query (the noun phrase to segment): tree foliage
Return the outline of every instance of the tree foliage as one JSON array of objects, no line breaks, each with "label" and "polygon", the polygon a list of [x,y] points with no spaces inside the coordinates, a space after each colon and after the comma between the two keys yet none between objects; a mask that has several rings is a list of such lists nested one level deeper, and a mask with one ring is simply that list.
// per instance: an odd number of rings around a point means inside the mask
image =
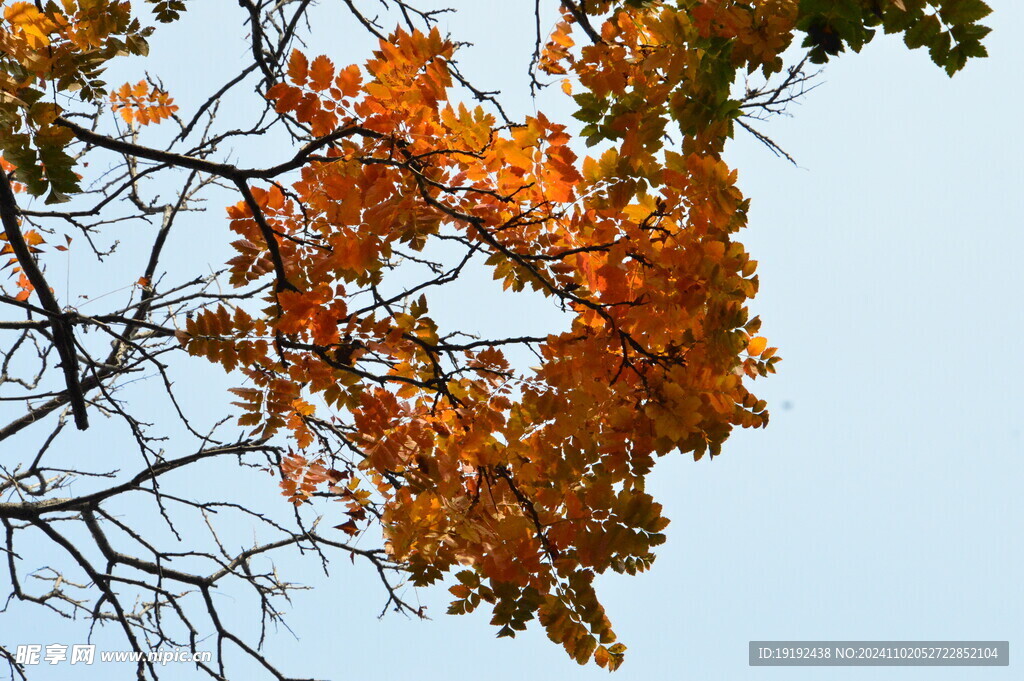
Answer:
[{"label": "tree foliage", "polygon": [[[339,538],[383,532],[383,552],[366,554],[406,571],[417,586],[455,574],[450,613],[468,613],[486,603],[499,636],[513,636],[534,618],[576,661],[616,669],[625,653],[593,588],[594,576],[610,570],[632,574],[649,568],[668,522],[643,483],[658,457],[672,453],[716,457],[733,428],[766,426],[766,404],[750,391],[750,380],[773,373],[779,358],[747,306],[757,291],[756,264],[735,236],[746,224],[748,205],[721,154],[728,139],[744,128],[781,153],[753,124],[799,95],[810,76],[804,68],[848,50],[858,52],[880,31],[900,34],[951,75],[984,52],[986,5],[980,0],[714,0],[561,2],[556,14],[536,18],[555,27],[538,38],[530,72],[534,85],[557,82],[576,107],[574,122],[537,115],[511,121],[495,94],[477,89],[458,70],[459,42],[437,29],[437,13],[393,2],[400,25],[392,30],[348,4],[354,19],[379,40],[366,60],[345,66],[343,54],[309,54],[295,42],[309,3],[240,2],[252,46],[252,62],[183,121],[172,97],[153,76],[111,88],[101,78],[112,61],[146,54],[154,23],[188,22],[187,3],[176,1],[54,0],[5,3],[0,31],[0,141],[6,178],[0,187],[10,278],[0,302],[27,315],[2,327],[36,344],[43,364],[51,349],[60,356],[61,380],[44,404],[0,431],[3,439],[64,408],[84,430],[91,412],[119,412],[158,469],[169,461],[109,393],[130,372],[182,351],[231,371],[240,428],[230,453],[262,452],[288,500],[300,508],[324,498]],[[43,268],[50,252],[72,246],[54,225],[80,230],[91,243],[105,225],[123,219],[112,199],[124,197],[135,219],[157,219],[157,236],[145,267],[125,273],[135,298],[106,316],[86,316],[57,302]],[[430,309],[463,271],[480,264],[509,292],[537,291],[571,318],[566,330],[536,337],[475,338],[438,324]],[[233,191],[226,213],[236,255],[225,264],[225,288],[213,294],[211,279],[163,284],[157,260],[176,215],[196,208],[200,189]],[[30,488],[25,472],[7,475],[1,489],[34,499],[1,505],[10,538],[15,519],[46,528],[46,488]],[[254,85],[256,120],[249,129],[215,129],[218,102],[243,81]],[[249,167],[227,161],[225,142],[252,147],[270,130],[288,136],[292,153]],[[142,182],[162,174],[187,179],[167,205],[142,199]],[[52,502],[96,530],[98,495]],[[114,348],[103,361],[75,335],[92,325],[104,331]],[[74,201],[70,210],[19,208],[15,193],[54,204]],[[123,163],[114,177],[88,175],[93,157]],[[520,346],[536,353],[536,368],[515,367],[507,352]],[[743,76],[759,76],[765,85],[740,91]],[[116,604],[111,581],[98,580],[106,602]],[[179,578],[205,592],[216,582]],[[133,623],[117,612],[130,640]],[[316,541],[299,531],[293,542]]]}]

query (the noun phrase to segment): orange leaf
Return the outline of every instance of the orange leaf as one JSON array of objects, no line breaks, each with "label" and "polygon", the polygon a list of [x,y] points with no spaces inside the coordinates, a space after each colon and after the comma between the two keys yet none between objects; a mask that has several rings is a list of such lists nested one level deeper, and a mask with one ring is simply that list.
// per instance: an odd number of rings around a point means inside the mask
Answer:
[{"label": "orange leaf", "polygon": [[355,65],[351,65],[341,70],[340,70],[334,83],[342,93],[343,96],[351,98],[357,96],[361,89],[361,82],[362,78],[359,67]]},{"label": "orange leaf", "polygon": [[314,90],[319,91],[325,90],[330,86],[334,76],[334,66],[330,59],[325,56],[321,55],[314,59],[309,70],[309,87]]},{"label": "orange leaf", "polygon": [[24,301],[28,299],[34,289],[34,287],[23,272],[16,283],[16,286],[22,289],[14,298],[19,301]]},{"label": "orange leaf", "polygon": [[304,85],[307,79],[308,63],[306,56],[297,49],[293,49],[288,60],[287,73],[289,79],[296,85]]},{"label": "orange leaf", "polygon": [[275,110],[279,113],[287,113],[294,110],[302,97],[302,91],[297,88],[282,83],[278,83],[271,87],[267,94],[268,99],[275,100]]}]

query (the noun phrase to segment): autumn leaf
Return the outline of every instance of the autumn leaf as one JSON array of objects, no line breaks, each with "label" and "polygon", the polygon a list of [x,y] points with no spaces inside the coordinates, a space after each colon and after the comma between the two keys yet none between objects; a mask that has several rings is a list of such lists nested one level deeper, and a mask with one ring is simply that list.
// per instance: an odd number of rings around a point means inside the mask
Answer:
[{"label": "autumn leaf", "polygon": [[178,109],[177,105],[173,104],[173,99],[164,91],[157,89],[151,89],[149,84],[144,80],[140,80],[134,85],[126,83],[110,94],[111,110],[120,114],[125,123],[131,125],[135,123],[146,125],[159,122],[172,116]]}]

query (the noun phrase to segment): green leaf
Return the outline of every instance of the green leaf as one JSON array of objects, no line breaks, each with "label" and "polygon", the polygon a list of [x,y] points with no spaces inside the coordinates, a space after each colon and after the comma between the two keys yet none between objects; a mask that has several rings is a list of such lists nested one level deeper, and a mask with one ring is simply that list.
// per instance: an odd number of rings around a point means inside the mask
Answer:
[{"label": "green leaf", "polygon": [[597,97],[591,93],[587,92],[574,96],[574,99],[580,108],[573,116],[577,119],[585,123],[596,123],[601,120],[607,108],[607,103]]},{"label": "green leaf", "polygon": [[939,36],[932,40],[929,47],[930,57],[935,64],[946,67],[948,72],[949,66],[948,61],[950,57],[950,52],[952,41],[950,34],[947,32],[941,32]]},{"label": "green leaf", "polygon": [[39,146],[39,158],[45,169],[47,178],[52,185],[55,192],[59,195],[66,193],[79,193],[81,189],[78,184],[78,178],[73,169],[75,160],[65,153],[62,148],[54,146]]},{"label": "green leaf", "polygon": [[183,0],[147,0],[148,3],[156,6],[152,9],[158,21],[162,23],[170,23],[180,18],[180,15],[186,11],[186,6]]},{"label": "green leaf", "polygon": [[937,38],[942,31],[941,23],[936,15],[929,15],[924,17],[906,32],[904,39],[905,44],[912,49],[928,46]]},{"label": "green leaf", "polygon": [[60,192],[55,188],[51,186],[51,190],[46,199],[45,200],[45,204],[50,205],[64,203],[70,201],[70,197]]},{"label": "green leaf", "polygon": [[976,22],[991,14],[992,10],[983,0],[945,0],[939,11],[942,18],[947,24],[956,25],[968,24]]}]

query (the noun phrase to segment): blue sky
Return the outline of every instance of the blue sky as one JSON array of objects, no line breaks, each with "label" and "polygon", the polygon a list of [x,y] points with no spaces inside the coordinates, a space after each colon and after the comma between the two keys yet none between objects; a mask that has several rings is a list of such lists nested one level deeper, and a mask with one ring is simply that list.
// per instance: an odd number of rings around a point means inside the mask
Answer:
[{"label": "blue sky", "polygon": [[[619,679],[1014,679],[1018,668],[748,668],[747,643],[750,639],[837,640],[1010,640],[1012,657],[1024,636],[1023,461],[1024,400],[1018,376],[1024,327],[1021,305],[1024,201],[1018,75],[1024,65],[1024,45],[1015,30],[1024,24],[1024,4],[1011,0],[992,0],[990,55],[951,80],[920,51],[908,52],[897,39],[883,38],[826,66],[818,87],[785,117],[762,128],[797,159],[798,168],[776,158],[749,136],[740,135],[726,154],[752,204],[749,227],[739,238],[760,264],[761,291],[752,306],[784,360],[777,375],[754,385],[773,410],[768,429],[735,433],[714,462],[671,457],[659,461],[648,486],[673,520],[651,574],[601,577],[599,591],[628,653]],[[338,560],[329,579],[317,574],[317,561],[297,560],[278,565],[314,589],[294,597],[290,626],[270,641],[283,669],[318,678],[517,679],[592,679],[606,674],[595,667],[579,668],[535,626],[515,640],[496,639],[485,614],[446,617],[447,594],[441,586],[419,592],[434,620],[423,622],[377,615],[384,601],[370,570]],[[466,3],[464,17],[449,20],[454,35],[476,41],[463,66],[478,84],[506,89],[515,113],[532,112],[524,77],[532,42],[526,4]],[[239,8],[227,3],[191,10],[172,37],[156,40],[150,66],[180,102],[188,102],[197,69],[230,71],[236,45],[220,38],[212,52],[208,40],[236,28]],[[455,323],[470,310],[493,310],[493,319],[474,320],[528,330],[559,322],[537,311],[537,301],[525,295],[494,305],[496,289],[484,280],[437,307]],[[80,642],[81,623],[60,626],[36,610],[14,605],[0,620],[0,638],[8,642]],[[320,48],[343,63],[363,61],[367,43],[339,9],[319,9]],[[224,254],[227,231],[217,208],[188,224],[193,247],[180,251],[182,261]],[[40,679],[92,679],[131,671],[61,666],[37,671]],[[554,88],[535,106],[568,112]],[[101,447],[102,431],[80,440],[82,448]],[[219,403],[215,388],[195,399]],[[208,12],[224,19],[196,23]]]}]

